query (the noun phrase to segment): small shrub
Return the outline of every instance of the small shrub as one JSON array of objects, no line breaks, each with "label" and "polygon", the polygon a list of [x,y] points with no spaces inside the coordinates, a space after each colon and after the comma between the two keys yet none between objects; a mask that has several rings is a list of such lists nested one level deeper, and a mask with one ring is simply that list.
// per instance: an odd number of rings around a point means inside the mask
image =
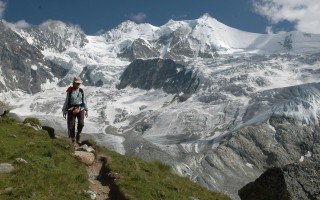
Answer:
[{"label": "small shrub", "polygon": [[25,118],[23,122],[23,124],[27,124],[28,123],[33,126],[41,126],[41,125],[40,121],[36,118]]}]

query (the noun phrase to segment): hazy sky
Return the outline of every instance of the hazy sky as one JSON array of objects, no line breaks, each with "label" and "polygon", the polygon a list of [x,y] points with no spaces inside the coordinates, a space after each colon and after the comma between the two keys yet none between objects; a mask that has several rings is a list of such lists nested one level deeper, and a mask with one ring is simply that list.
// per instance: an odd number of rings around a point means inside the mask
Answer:
[{"label": "hazy sky", "polygon": [[212,17],[225,24],[231,27],[246,31],[260,33],[276,33],[282,31],[288,31],[297,30],[312,33],[320,33],[320,0],[160,0],[59,0],[0,0],[0,17],[8,22],[12,23],[19,27],[27,27],[41,24],[47,20],[59,20],[65,22],[79,25],[86,34],[93,35],[113,28],[125,20],[130,20],[140,23],[149,23],[156,26],[164,25],[169,19],[178,20],[187,20],[199,18],[205,13],[209,13]]}]

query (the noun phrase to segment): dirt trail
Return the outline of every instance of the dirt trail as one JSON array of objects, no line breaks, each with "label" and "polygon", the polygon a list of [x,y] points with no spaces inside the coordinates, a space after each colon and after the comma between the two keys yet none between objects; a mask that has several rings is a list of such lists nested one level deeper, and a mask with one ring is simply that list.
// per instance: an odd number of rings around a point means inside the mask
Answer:
[{"label": "dirt trail", "polygon": [[83,161],[87,159],[82,160],[82,159],[78,157],[75,158],[77,159],[85,164],[88,175],[89,187],[86,192],[89,196],[90,194],[91,199],[98,200],[109,200],[116,199],[111,197],[112,195],[112,188],[111,188],[114,182],[114,179],[109,176],[110,173],[106,167],[106,163],[111,161],[111,158],[97,151],[90,142],[86,141],[84,141],[80,143],[82,144],[74,144],[75,150],[75,152],[84,150],[84,146],[88,147],[88,146],[93,148],[96,151],[95,156],[93,163],[92,162],[85,162]]},{"label": "dirt trail", "polygon": [[89,176],[89,190],[93,191],[96,195],[96,200],[110,200],[109,195],[110,189],[107,177],[108,172],[105,167],[105,165],[107,161],[107,157],[103,155],[98,155],[94,162],[91,166],[87,166],[86,168]]}]

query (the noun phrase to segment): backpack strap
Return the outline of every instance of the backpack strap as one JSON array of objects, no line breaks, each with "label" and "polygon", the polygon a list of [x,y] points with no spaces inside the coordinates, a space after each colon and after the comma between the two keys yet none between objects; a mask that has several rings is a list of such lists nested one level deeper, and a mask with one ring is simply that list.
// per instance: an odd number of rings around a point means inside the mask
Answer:
[{"label": "backpack strap", "polygon": [[67,110],[71,107],[71,96],[72,90],[70,92],[69,91],[67,95],[68,99]]},{"label": "backpack strap", "polygon": [[[82,97],[82,103],[79,105],[82,107],[84,107],[84,93],[82,88],[79,88],[79,92],[81,93]],[[68,108],[70,108],[71,104],[71,97],[72,89],[69,93],[68,91]]]},{"label": "backpack strap", "polygon": [[84,108],[84,93],[82,88],[79,88],[79,92],[81,92],[82,96],[82,103],[80,104],[82,108],[83,106]]}]

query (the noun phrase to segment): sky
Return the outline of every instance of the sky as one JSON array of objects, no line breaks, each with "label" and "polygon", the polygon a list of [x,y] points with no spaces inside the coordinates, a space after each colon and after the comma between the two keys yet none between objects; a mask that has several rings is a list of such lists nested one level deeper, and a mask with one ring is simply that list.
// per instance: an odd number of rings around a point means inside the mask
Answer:
[{"label": "sky", "polygon": [[320,34],[320,0],[160,0],[58,0],[0,0],[0,18],[8,22],[17,27],[26,28],[39,25],[48,20],[58,20],[80,26],[83,31],[88,35],[96,35],[114,28],[122,22],[128,20],[134,21],[137,23],[149,23],[155,26],[159,26],[163,25],[171,19],[176,20],[189,20],[196,19],[207,13],[225,25],[245,31],[259,33],[276,33],[286,31],[292,31],[296,30],[309,33]]}]

